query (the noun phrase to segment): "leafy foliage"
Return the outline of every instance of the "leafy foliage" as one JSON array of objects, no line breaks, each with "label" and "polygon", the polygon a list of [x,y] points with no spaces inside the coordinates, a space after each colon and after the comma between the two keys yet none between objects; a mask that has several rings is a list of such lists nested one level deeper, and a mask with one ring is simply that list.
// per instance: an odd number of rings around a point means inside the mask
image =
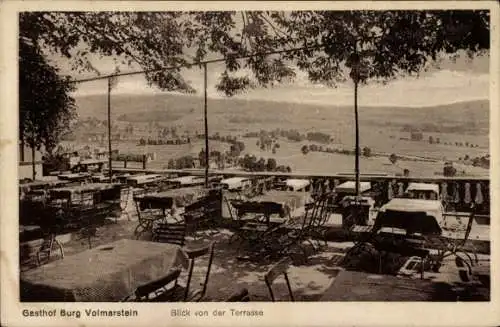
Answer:
[{"label": "leafy foliage", "polygon": [[268,171],[275,171],[277,167],[277,163],[275,159],[273,158],[268,158],[266,165],[267,172]]},{"label": "leafy foliage", "polygon": [[395,164],[397,162],[398,158],[398,156],[396,154],[392,153],[389,157],[389,161],[393,164]]},{"label": "leafy foliage", "polygon": [[54,149],[62,135],[69,130],[70,123],[75,115],[74,99],[68,93],[74,88],[66,82],[67,78],[60,77],[57,69],[49,64],[36,46],[21,42],[19,49],[19,128],[21,140],[38,149],[44,146],[49,153]]},{"label": "leafy foliage", "polygon": [[[91,59],[93,54],[111,57],[118,63],[134,65],[148,71],[146,75],[149,82],[163,89],[190,92],[195,91],[183,78],[180,66],[216,58],[224,58],[225,67],[216,89],[229,95],[258,86],[269,86],[291,80],[296,76],[296,68],[305,71],[311,81],[333,86],[337,83],[354,77],[363,83],[371,79],[384,81],[405,74],[415,74],[426,68],[430,60],[438,60],[442,54],[452,55],[461,49],[471,56],[489,49],[489,11],[459,10],[359,11],[293,11],[289,12],[263,11],[236,12],[232,11],[202,12],[38,12],[21,13],[21,39],[41,45],[51,51],[71,59],[76,70],[93,70]],[[270,57],[266,52],[283,51]],[[158,71],[168,67],[172,69]]]},{"label": "leafy foliage", "polygon": [[362,152],[363,156],[368,157],[372,156],[371,155],[371,148],[367,147],[364,147],[362,150]]}]

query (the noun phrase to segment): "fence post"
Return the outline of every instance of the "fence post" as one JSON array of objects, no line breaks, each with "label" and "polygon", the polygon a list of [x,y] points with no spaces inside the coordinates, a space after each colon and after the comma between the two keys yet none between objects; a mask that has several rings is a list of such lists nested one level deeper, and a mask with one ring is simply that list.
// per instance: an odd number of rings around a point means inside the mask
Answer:
[{"label": "fence post", "polygon": [[127,158],[125,155],[124,162],[124,168],[127,168]]},{"label": "fence post", "polygon": [[147,157],[144,153],[143,158],[143,168],[145,171],[146,167],[146,162],[147,160],[146,159]]}]

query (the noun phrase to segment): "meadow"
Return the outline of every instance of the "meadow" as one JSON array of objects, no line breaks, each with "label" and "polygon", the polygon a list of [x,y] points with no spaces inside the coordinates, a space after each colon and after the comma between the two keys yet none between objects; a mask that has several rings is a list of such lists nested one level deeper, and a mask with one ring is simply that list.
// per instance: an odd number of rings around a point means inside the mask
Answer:
[{"label": "meadow", "polygon": [[[478,100],[431,107],[414,108],[402,107],[363,107],[359,108],[360,122],[360,147],[369,146],[373,152],[385,154],[395,153],[401,155],[431,158],[437,162],[400,161],[392,165],[385,156],[362,158],[360,164],[362,172],[400,174],[405,167],[415,176],[433,175],[441,172],[445,160],[455,160],[466,155],[473,157],[489,154],[489,101]],[[280,165],[290,166],[293,171],[308,172],[353,172],[354,157],[340,154],[313,152],[303,155],[300,150],[301,146],[312,142],[291,142],[279,138],[280,148],[274,155],[269,151],[261,151],[253,138],[242,138],[243,134],[254,131],[280,129],[295,129],[302,133],[317,131],[331,135],[335,142],[323,146],[352,149],[354,142],[354,120],[352,106],[329,106],[254,100],[250,101],[238,99],[208,99],[209,134],[231,135],[236,136],[247,144],[244,152],[265,158],[274,157]],[[203,133],[203,103],[200,97],[166,94],[156,95],[113,95],[112,100],[112,119],[116,126],[133,125],[137,135],[144,135],[152,122],[166,128],[176,127],[179,135]],[[134,153],[157,152],[156,161],[148,163],[148,167],[161,168],[167,165],[168,159],[190,154],[196,157],[204,144],[201,140],[196,140],[189,145],[159,145],[137,146],[135,141],[118,142],[112,147],[123,153]],[[78,114],[80,118],[91,117],[106,119],[106,98],[103,94],[77,97]],[[488,175],[488,169],[469,166],[462,166],[455,163],[458,171],[464,170],[470,175]],[[409,141],[410,133],[403,130],[405,126],[422,130],[425,138],[421,141]],[[211,140],[209,149],[223,151],[229,149],[229,144]],[[477,144],[477,147],[454,146],[456,142]],[[440,144],[429,144],[428,136],[440,139]],[[79,144],[85,144],[85,140],[79,140]],[[454,144],[445,146],[445,142]],[[443,132],[439,131],[441,125]]]}]

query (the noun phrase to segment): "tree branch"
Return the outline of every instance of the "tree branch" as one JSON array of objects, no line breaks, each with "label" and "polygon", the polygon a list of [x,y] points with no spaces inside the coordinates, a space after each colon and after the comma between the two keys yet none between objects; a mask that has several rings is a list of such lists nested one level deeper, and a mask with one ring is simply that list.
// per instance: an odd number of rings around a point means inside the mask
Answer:
[{"label": "tree branch", "polygon": [[[116,47],[128,56],[142,67],[146,66],[145,65],[143,61],[133,54],[127,49],[120,45],[118,41],[114,40],[104,33],[98,30],[94,27],[92,25],[86,24],[84,25],[88,28],[89,27],[96,33],[112,42]],[[81,19],[83,24],[86,21],[82,18],[81,14],[77,14],[80,18],[80,21]],[[75,26],[81,33],[85,33],[86,32],[79,30],[77,26]]]},{"label": "tree branch", "polygon": [[283,31],[277,27],[271,22],[270,18],[266,17],[266,16],[263,12],[260,16],[275,32],[276,34],[280,34],[287,39],[293,38],[292,37],[292,36]]}]

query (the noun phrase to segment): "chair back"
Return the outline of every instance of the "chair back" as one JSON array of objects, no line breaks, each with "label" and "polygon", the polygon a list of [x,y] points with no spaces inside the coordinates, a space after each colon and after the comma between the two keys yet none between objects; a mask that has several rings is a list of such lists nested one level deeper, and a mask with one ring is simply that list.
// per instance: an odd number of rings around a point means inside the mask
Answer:
[{"label": "chair back", "polygon": [[248,289],[244,288],[243,289],[231,295],[226,301],[227,302],[249,302],[250,300],[249,293]]},{"label": "chair back", "polygon": [[192,297],[197,297],[199,301],[203,298],[206,292],[212,265],[215,246],[215,242],[211,242],[210,244],[205,246],[194,248],[185,248],[184,251],[189,259],[190,260],[188,274],[188,279],[186,284],[186,288],[184,296],[184,302],[188,299],[190,285],[195,264],[195,260],[200,257],[209,254],[209,257],[207,270],[203,284],[203,288],[194,292]]},{"label": "chair back", "polygon": [[96,201],[95,202],[96,193],[98,193],[92,190],[84,190],[86,191],[82,191],[79,195],[74,198],[72,198],[71,203],[72,207],[86,207],[86,208],[94,206]]},{"label": "chair back", "polygon": [[184,246],[186,234],[186,224],[182,223],[161,223],[154,229],[153,234],[153,241],[157,242],[174,244]]},{"label": "chair back", "polygon": [[177,280],[181,272],[181,268],[177,268],[172,270],[166,275],[160,278],[142,285],[137,288],[135,292],[136,299],[139,301],[147,300],[149,299],[149,295],[153,293],[157,295],[162,291],[166,291],[165,287],[171,283],[175,281],[175,285],[177,282]]},{"label": "chair back", "polygon": [[326,208],[324,200],[322,195],[314,201],[314,202],[310,203],[305,204],[305,212],[304,216],[300,218],[300,226],[297,226],[297,224],[293,224],[298,228],[298,233],[295,234],[295,238],[298,240],[303,239],[303,237],[307,236],[310,231],[318,224],[317,222],[319,218],[322,218],[321,214],[326,213]]},{"label": "chair back", "polygon": [[265,277],[265,281],[272,301],[275,302],[275,297],[272,289],[272,285],[277,278],[281,275],[284,276],[289,293],[290,300],[293,302],[294,298],[287,272],[291,263],[291,258],[287,257],[281,260],[276,264],[266,273]]}]

